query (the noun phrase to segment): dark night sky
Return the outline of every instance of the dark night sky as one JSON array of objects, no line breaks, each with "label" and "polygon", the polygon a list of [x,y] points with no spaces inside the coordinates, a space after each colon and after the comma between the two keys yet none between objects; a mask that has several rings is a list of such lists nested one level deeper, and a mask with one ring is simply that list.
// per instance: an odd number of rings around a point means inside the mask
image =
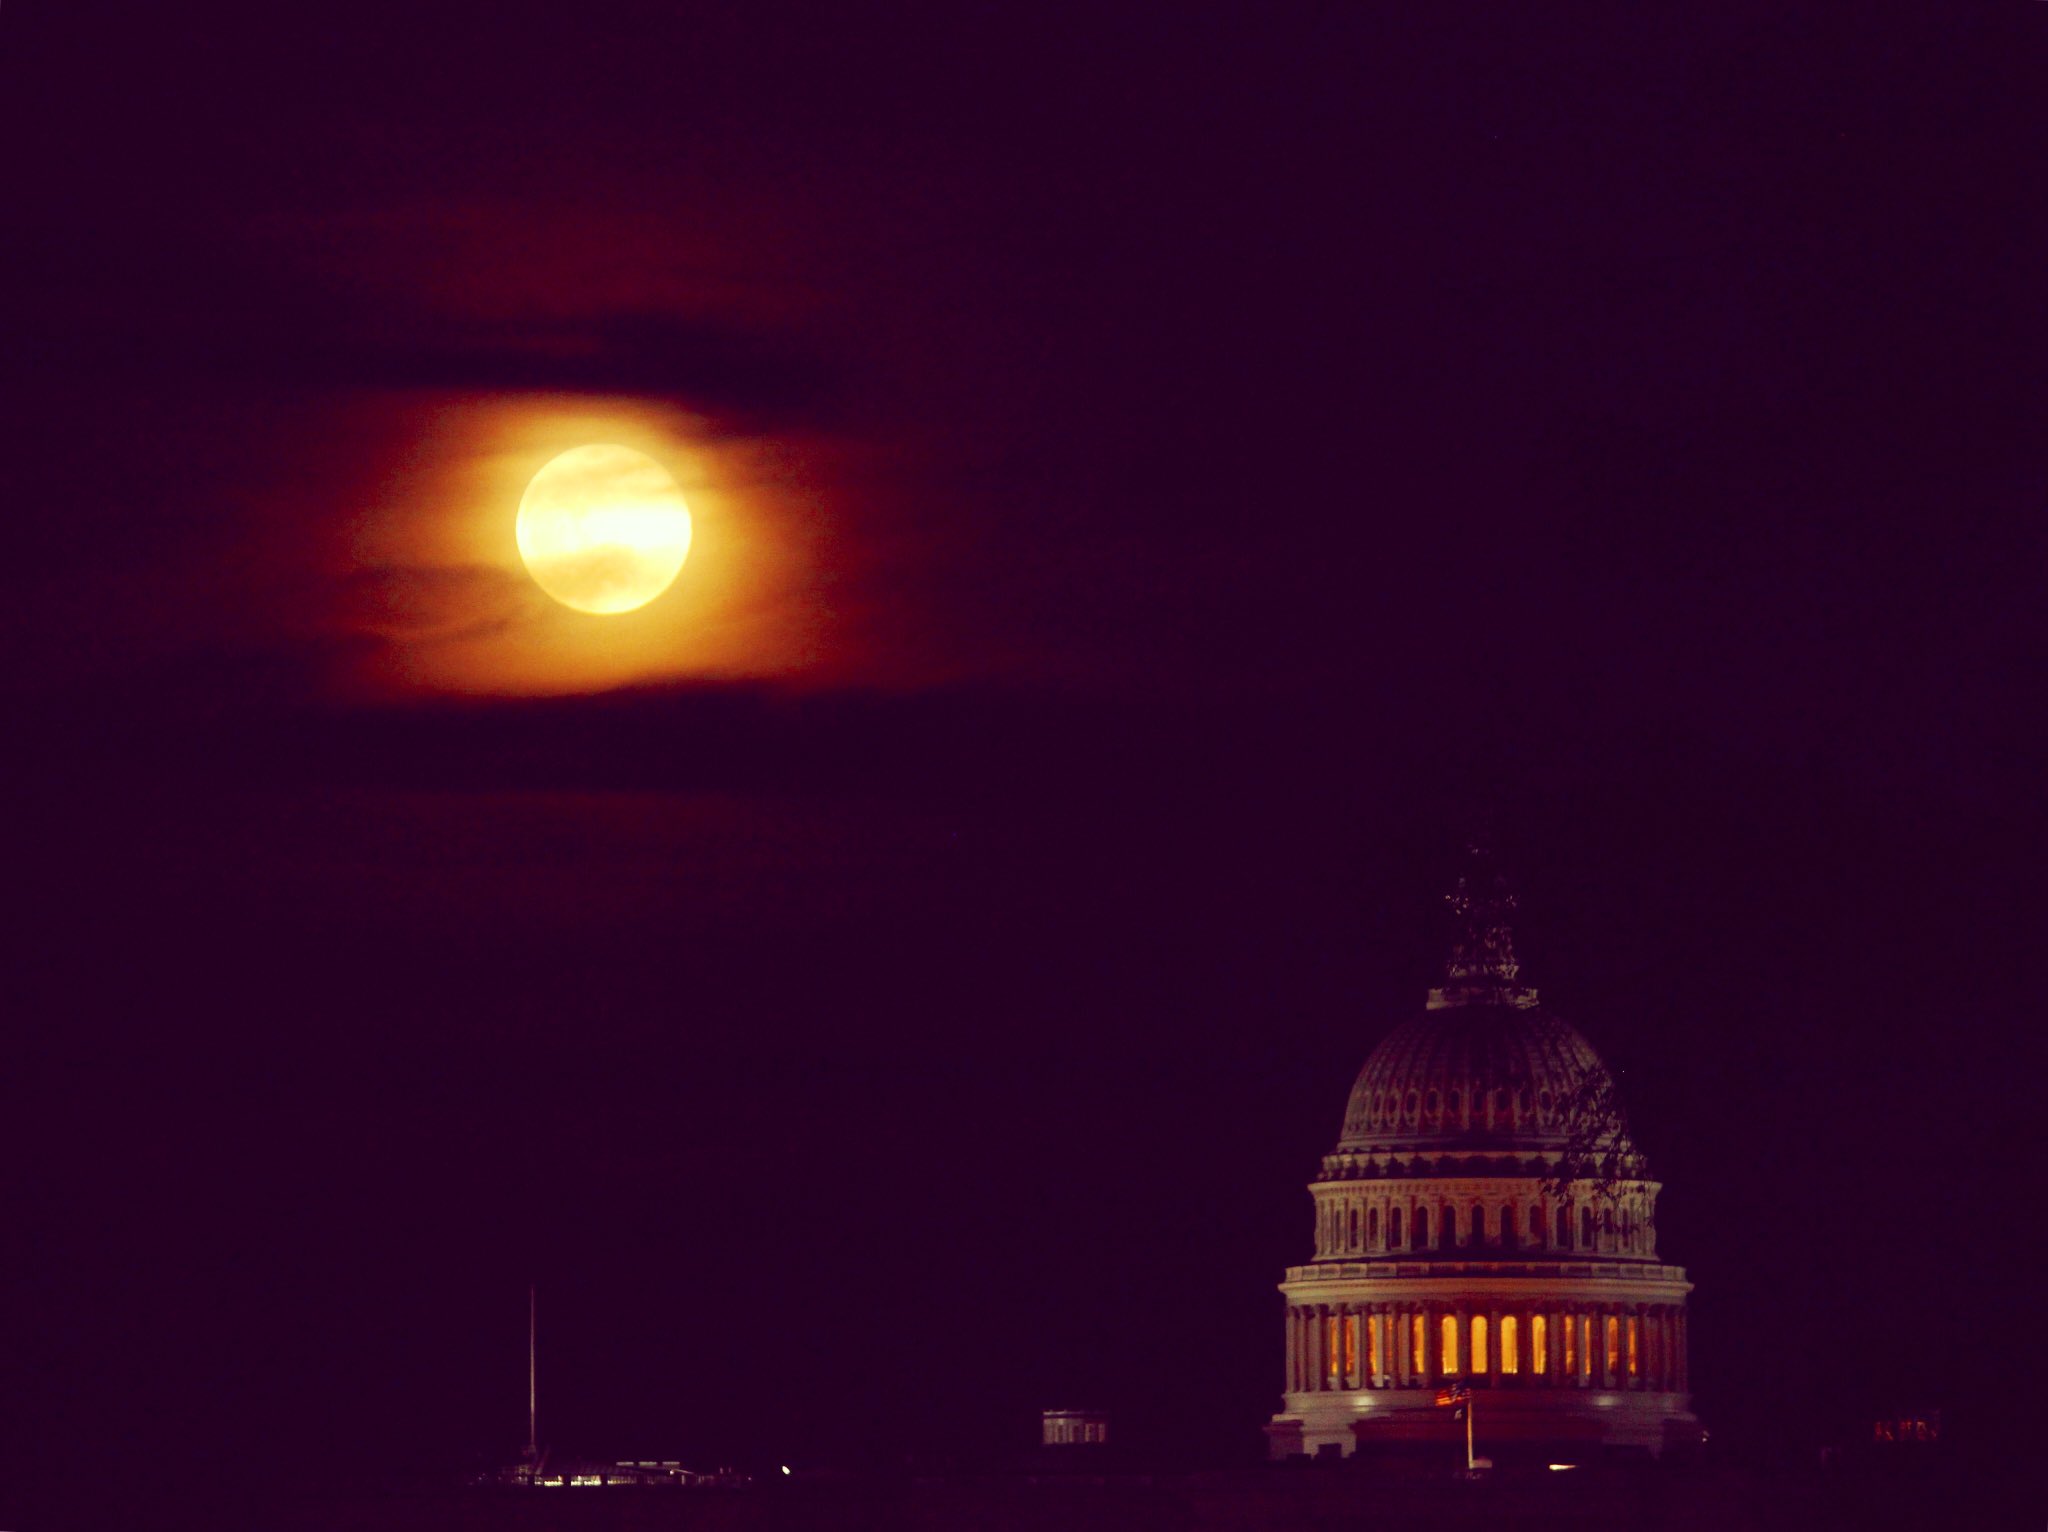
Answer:
[{"label": "dark night sky", "polygon": [[[254,1454],[291,1480],[361,1461],[426,1472],[517,1448],[526,1276],[545,1287],[547,1436],[594,1452],[767,1462],[1024,1441],[1041,1405],[1100,1398],[1129,1437],[1245,1460],[1278,1396],[1280,1269],[1309,1251],[1308,1179],[1364,1055],[1428,984],[1462,827],[1484,806],[1523,885],[1529,973],[1612,1061],[1664,1180],[1663,1247],[1693,1272],[1699,1406],[1738,1449],[1767,1456],[1888,1405],[1934,1402],[1995,1438],[1991,1394],[2040,1344],[2005,1338],[2039,1213],[2040,655],[2048,449],[2048,121],[2038,87],[2046,10],[1545,7],[991,8],[179,6],[145,14],[11,2],[0,13],[0,495],[19,537],[0,673],[12,782],[0,1448],[8,1482],[205,1472]],[[535,642],[541,597],[425,550],[494,421],[582,409],[678,411],[711,473],[746,474],[732,523],[772,560],[700,648],[687,569],[675,648],[623,687],[422,683],[447,645]]]}]

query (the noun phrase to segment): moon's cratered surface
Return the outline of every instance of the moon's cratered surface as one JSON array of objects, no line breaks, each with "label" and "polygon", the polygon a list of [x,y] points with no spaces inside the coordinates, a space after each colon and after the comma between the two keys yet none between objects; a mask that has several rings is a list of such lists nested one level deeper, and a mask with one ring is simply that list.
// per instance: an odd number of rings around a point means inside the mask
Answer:
[{"label": "moon's cratered surface", "polygon": [[690,552],[692,517],[678,484],[656,460],[632,448],[608,443],[575,447],[549,460],[530,480],[519,506],[515,536],[522,560],[536,583],[552,598],[578,611],[603,615],[623,613],[646,605],[670,587]]}]

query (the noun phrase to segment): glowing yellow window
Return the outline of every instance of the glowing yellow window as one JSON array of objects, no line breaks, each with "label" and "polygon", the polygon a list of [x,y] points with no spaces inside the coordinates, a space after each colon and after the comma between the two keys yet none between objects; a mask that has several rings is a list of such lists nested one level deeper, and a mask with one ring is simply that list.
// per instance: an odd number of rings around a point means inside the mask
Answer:
[{"label": "glowing yellow window", "polygon": [[1456,1316],[1446,1315],[1441,1318],[1440,1330],[1443,1372],[1448,1376],[1460,1372],[1458,1355],[1459,1351],[1458,1324]]},{"label": "glowing yellow window", "polygon": [[1377,1316],[1368,1316],[1366,1328],[1366,1346],[1367,1372],[1369,1377],[1378,1377],[1382,1372],[1381,1357],[1380,1326]]},{"label": "glowing yellow window", "polygon": [[1609,1373],[1618,1373],[1620,1368],[1620,1329],[1618,1316],[1608,1315],[1605,1320],[1605,1341],[1606,1365]]},{"label": "glowing yellow window", "polygon": [[1627,1322],[1627,1370],[1629,1377],[1637,1376],[1639,1371],[1639,1317],[1630,1315]]},{"label": "glowing yellow window", "polygon": [[1509,1315],[1502,1318],[1500,1329],[1500,1359],[1499,1370],[1504,1374],[1518,1373],[1520,1368],[1519,1343],[1519,1322],[1517,1316]]},{"label": "glowing yellow window", "polygon": [[1576,1316],[1566,1315],[1563,1320],[1564,1371],[1568,1374],[1575,1374],[1578,1370],[1578,1353],[1577,1338],[1580,1326],[1579,1321]]},{"label": "glowing yellow window", "polygon": [[1324,1341],[1323,1348],[1328,1379],[1334,1384],[1339,1377],[1340,1353],[1340,1321],[1337,1315],[1329,1315],[1324,1318]]},{"label": "glowing yellow window", "polygon": [[1539,1374],[1547,1373],[1548,1326],[1547,1315],[1538,1312],[1531,1317],[1532,1371]]},{"label": "glowing yellow window", "polygon": [[1424,1315],[1418,1313],[1411,1316],[1411,1371],[1417,1379],[1427,1375],[1426,1349],[1426,1324]]},{"label": "glowing yellow window", "polygon": [[1343,1351],[1342,1372],[1347,1385],[1357,1371],[1359,1330],[1359,1315],[1347,1314],[1343,1321]]},{"label": "glowing yellow window", "polygon": [[1475,1375],[1487,1373],[1488,1369],[1488,1326],[1486,1316],[1476,1314],[1471,1321],[1471,1370]]}]

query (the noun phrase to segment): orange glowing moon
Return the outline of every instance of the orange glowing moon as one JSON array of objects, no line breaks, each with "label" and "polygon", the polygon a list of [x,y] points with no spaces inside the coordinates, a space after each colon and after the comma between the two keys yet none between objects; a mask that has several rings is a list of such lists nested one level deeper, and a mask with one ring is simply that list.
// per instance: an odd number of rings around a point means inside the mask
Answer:
[{"label": "orange glowing moon", "polygon": [[534,581],[553,599],[578,611],[606,616],[635,610],[658,598],[674,581],[690,551],[692,518],[679,486],[658,461],[621,444],[577,446],[550,459],[530,480],[519,505],[516,535],[520,557]]}]

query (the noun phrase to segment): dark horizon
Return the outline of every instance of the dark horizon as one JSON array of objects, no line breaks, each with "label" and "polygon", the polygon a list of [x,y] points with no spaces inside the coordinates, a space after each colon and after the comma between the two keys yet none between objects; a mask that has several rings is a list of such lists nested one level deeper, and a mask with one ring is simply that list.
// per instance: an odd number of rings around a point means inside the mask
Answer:
[{"label": "dark horizon", "polygon": [[[421,1473],[467,1467],[522,1438],[524,1286],[543,1284],[543,1434],[564,1449],[757,1465],[981,1458],[1026,1444],[1036,1410],[1079,1398],[1113,1408],[1120,1438],[1177,1462],[1251,1461],[1277,1393],[1276,1280],[1309,1250],[1308,1179],[1371,1045],[1422,1000],[1450,929],[1440,906],[1474,802],[1485,793],[1524,896],[1517,941],[1532,980],[1609,1058],[1660,1177],[1662,1248],[1692,1273],[1697,1407],[1735,1461],[1797,1462],[1886,1409],[1937,1407],[1983,1451],[2001,1438],[1992,1398],[2006,1359],[1969,1352],[1980,1309],[2022,1302],[2024,1267],[1978,1266],[1972,1307],[1930,1312],[1954,1260],[1942,1243],[1901,1240],[1893,1211],[1939,1203],[1956,1159],[1982,1167],[1940,1216],[1996,1234],[2003,1199],[1998,1050],[2019,1047],[2023,1012],[1997,960],[2031,894],[2007,823],[1958,798],[1943,817],[1897,823],[1884,788],[1814,763],[1759,767],[1679,739],[1520,752],[1518,780],[1432,755],[1373,762],[1364,731],[1310,772],[1298,740],[1253,770],[1214,718],[1162,709],[1109,733],[1088,708],[925,697],[870,702],[732,693],[670,699],[667,725],[644,698],[283,720],[238,769],[111,794],[104,776],[45,806],[29,1012],[68,1018],[25,1037],[23,1126],[63,1173],[28,1203],[38,1259],[14,1310],[44,1316],[22,1347],[21,1398],[73,1397],[81,1414],[26,1417],[14,1438],[30,1479],[120,1424],[155,1472],[269,1463],[289,1480],[324,1478],[330,1453]],[[1770,1390],[1744,1385],[1756,1329],[1783,1337]],[[1873,1358],[1866,1339],[1915,1327],[1940,1354]],[[123,936],[119,963],[88,963],[89,907]],[[1894,1128],[1920,1119],[1949,1124],[1939,1157]],[[793,763],[859,752],[860,777]],[[1918,1067],[1924,1030],[1949,1052],[1939,1071]],[[251,1411],[262,1388],[292,1408]]]}]

